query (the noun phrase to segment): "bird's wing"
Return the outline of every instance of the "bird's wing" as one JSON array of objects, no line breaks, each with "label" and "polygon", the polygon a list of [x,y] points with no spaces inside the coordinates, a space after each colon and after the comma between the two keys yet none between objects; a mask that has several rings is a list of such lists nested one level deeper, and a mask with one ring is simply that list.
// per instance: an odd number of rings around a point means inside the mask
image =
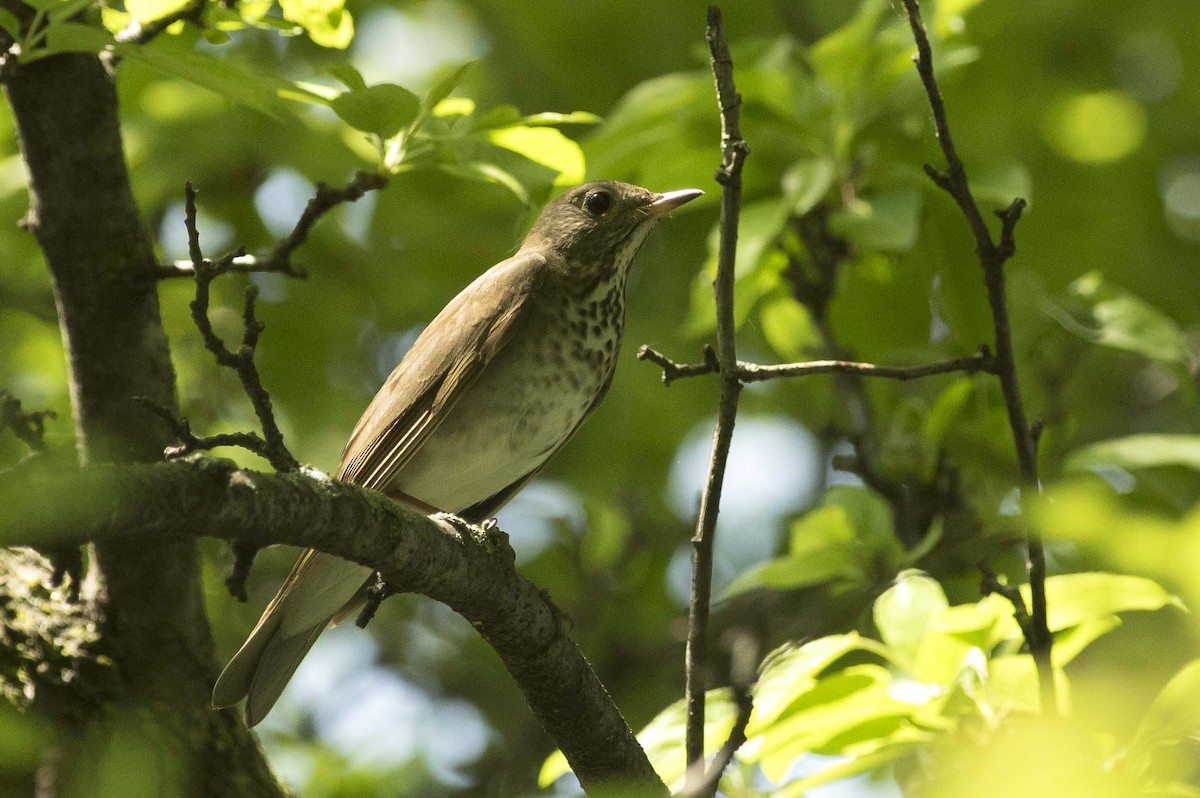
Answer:
[{"label": "bird's wing", "polygon": [[[544,277],[545,259],[533,253],[517,253],[463,290],[419,337],[359,420],[344,451],[338,479],[384,491],[394,475],[416,452],[480,373],[506,344],[518,322],[530,307],[530,299]],[[214,706],[228,706],[247,696],[247,723],[256,724],[275,702],[302,658],[331,620],[352,611],[361,599],[361,590],[372,570],[309,548],[301,556],[246,641],[218,679],[213,695]],[[501,308],[496,300],[502,296],[510,298]]]},{"label": "bird's wing", "polygon": [[[490,361],[501,351],[530,304],[530,299],[545,275],[545,258],[535,253],[521,252],[492,269],[461,292],[422,333],[363,414],[348,441],[337,476],[342,480],[386,492],[387,484],[416,453]],[[509,297],[503,307],[498,304],[498,297]],[[453,511],[462,508],[439,508]]]}]

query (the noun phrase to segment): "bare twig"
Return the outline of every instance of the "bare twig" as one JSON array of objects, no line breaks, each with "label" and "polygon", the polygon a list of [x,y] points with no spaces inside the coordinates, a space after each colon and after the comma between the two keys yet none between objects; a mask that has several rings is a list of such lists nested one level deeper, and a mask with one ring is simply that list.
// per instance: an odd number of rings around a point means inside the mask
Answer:
[{"label": "bare twig", "polygon": [[717,6],[709,6],[706,32],[720,113],[722,134],[722,163],[714,178],[722,185],[717,274],[715,282],[716,323],[716,353],[720,382],[720,397],[711,456],[695,534],[692,539],[693,578],[685,659],[686,749],[689,788],[696,787],[704,778],[704,739],[708,622],[711,594],[713,548],[722,488],[741,389],[736,352],[733,300],[735,259],[741,201],[741,170],[749,149],[740,132],[740,98],[734,82],[732,61],[722,27],[722,14]]},{"label": "bare twig", "polygon": [[184,6],[165,16],[149,21],[144,24],[139,20],[135,19],[124,29],[116,34],[115,38],[118,42],[135,44],[145,44],[162,33],[177,21],[185,20],[200,25],[207,0],[190,0]]},{"label": "bare twig", "polygon": [[1034,635],[1032,618],[1030,616],[1023,597],[1018,587],[1002,581],[986,563],[980,563],[978,567],[981,574],[981,583],[980,592],[985,596],[995,593],[1009,601],[1014,610],[1014,618],[1027,642]]},{"label": "bare twig", "polygon": [[22,409],[21,401],[5,390],[0,390],[0,430],[6,428],[11,429],[14,435],[33,451],[40,452],[45,449],[44,434],[45,420],[58,418],[54,410],[46,410],[27,412]]},{"label": "bare twig", "polygon": [[[225,437],[223,445],[241,445],[266,458],[278,471],[296,471],[300,465],[284,444],[282,433],[274,417],[269,393],[263,386],[254,361],[255,351],[263,326],[255,317],[256,286],[250,285],[245,291],[243,309],[243,335],[241,344],[237,351],[232,351],[215,331],[208,316],[211,282],[226,270],[225,260],[214,262],[204,260],[196,224],[196,191],[189,182],[186,187],[186,223],[196,286],[195,298],[190,304],[192,318],[207,348],[220,364],[236,372],[262,426],[263,438],[251,433],[238,433]],[[182,446],[187,447],[189,442],[186,437]]]},{"label": "bare twig", "polygon": [[[669,386],[674,381],[678,379],[716,373],[721,369],[714,351],[710,345],[705,345],[703,352],[704,362],[695,364],[680,364],[654,349],[648,345],[642,345],[636,355],[637,359],[651,362],[659,366],[663,371],[662,378],[664,386]],[[739,361],[739,367],[743,364]]]},{"label": "bare twig", "polygon": [[718,788],[720,780],[738,750],[747,740],[746,732],[753,710],[753,700],[752,689],[756,680],[759,655],[759,641],[744,631],[735,637],[730,648],[731,695],[737,711],[733,725],[725,742],[715,755],[707,771],[687,789],[676,798],[713,798]]},{"label": "bare twig", "polygon": [[[302,278],[307,276],[307,271],[291,262],[291,256],[306,240],[313,227],[322,215],[341,204],[356,201],[370,191],[381,189],[387,185],[387,177],[378,173],[358,172],[350,182],[343,186],[332,187],[322,182],[317,184],[316,193],[308,202],[305,209],[291,232],[277,243],[273,250],[265,257],[259,258],[239,252],[221,258],[216,262],[224,264],[222,271],[246,273],[279,273],[288,276]],[[192,261],[160,266],[153,272],[156,278],[195,277],[194,257]]]},{"label": "bare twig", "polygon": [[[862,362],[839,360],[819,360],[785,364],[763,365],[742,361],[737,362],[736,376],[743,384],[781,378],[801,377],[819,374],[851,374],[863,377],[887,378],[904,381],[953,372],[996,372],[995,358],[985,345],[975,355],[938,361],[911,367],[894,367]],[[720,368],[711,349],[705,349],[705,363],[680,364],[645,344],[637,352],[638,359],[651,361],[662,368],[664,384],[668,385],[674,380],[719,372]]]},{"label": "bare twig", "polygon": [[[918,51],[914,60],[931,107],[936,133],[948,167],[945,174],[927,164],[926,171],[934,182],[954,199],[971,229],[992,315],[995,338],[996,373],[999,379],[1017,455],[1018,466],[1025,488],[1038,490],[1037,446],[1035,434],[1027,420],[1019,386],[1007,307],[1004,264],[1015,254],[1014,230],[1027,203],[1018,197],[1007,208],[996,212],[1002,223],[998,243],[994,240],[971,190],[965,168],[953,142],[942,97],[933,69],[931,45],[920,14],[918,0],[902,0]],[[1053,714],[1057,711],[1056,690],[1051,663],[1052,637],[1048,628],[1045,589],[1046,561],[1043,541],[1036,529],[1028,528],[1026,536],[1026,568],[1031,588],[1030,626],[1027,641],[1038,670],[1043,711]]]}]

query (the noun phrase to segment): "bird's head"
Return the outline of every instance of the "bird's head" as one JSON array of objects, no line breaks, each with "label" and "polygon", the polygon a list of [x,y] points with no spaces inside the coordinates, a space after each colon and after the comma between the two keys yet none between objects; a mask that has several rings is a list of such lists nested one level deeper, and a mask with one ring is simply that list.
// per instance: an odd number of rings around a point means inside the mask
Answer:
[{"label": "bird's head", "polygon": [[582,279],[609,277],[623,275],[649,231],[659,219],[703,193],[697,189],[687,189],[658,194],[634,185],[613,181],[596,181],[584,184],[565,193],[545,206],[526,239],[525,248],[536,248],[557,259],[568,273]]}]

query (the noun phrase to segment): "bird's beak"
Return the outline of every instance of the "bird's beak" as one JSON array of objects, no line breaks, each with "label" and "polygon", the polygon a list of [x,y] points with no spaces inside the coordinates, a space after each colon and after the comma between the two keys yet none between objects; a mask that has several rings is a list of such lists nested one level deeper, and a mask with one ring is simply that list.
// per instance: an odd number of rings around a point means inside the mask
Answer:
[{"label": "bird's beak", "polygon": [[684,189],[656,195],[653,200],[646,208],[647,214],[652,218],[658,218],[666,215],[680,206],[702,195],[704,192],[698,189]]}]

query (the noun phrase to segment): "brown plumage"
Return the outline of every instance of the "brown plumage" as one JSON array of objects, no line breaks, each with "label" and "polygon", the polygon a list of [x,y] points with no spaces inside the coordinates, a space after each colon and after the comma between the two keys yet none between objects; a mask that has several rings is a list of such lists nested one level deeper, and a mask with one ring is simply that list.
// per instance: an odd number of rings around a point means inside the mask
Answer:
[{"label": "brown plumage", "polygon": [[[576,188],[546,205],[516,255],[492,267],[454,298],[424,330],[360,418],[345,448],[337,477],[427,509],[453,512],[473,522],[488,518],[515,494],[575,432],[603,397],[612,376],[621,337],[625,280],[631,260],[658,218],[702,193],[693,189],[658,195],[632,185],[603,180]],[[265,716],[322,630],[358,609],[371,569],[311,549],[304,552],[240,650],[219,677],[213,692],[213,706],[229,706],[246,697],[246,722],[253,726]]]}]

